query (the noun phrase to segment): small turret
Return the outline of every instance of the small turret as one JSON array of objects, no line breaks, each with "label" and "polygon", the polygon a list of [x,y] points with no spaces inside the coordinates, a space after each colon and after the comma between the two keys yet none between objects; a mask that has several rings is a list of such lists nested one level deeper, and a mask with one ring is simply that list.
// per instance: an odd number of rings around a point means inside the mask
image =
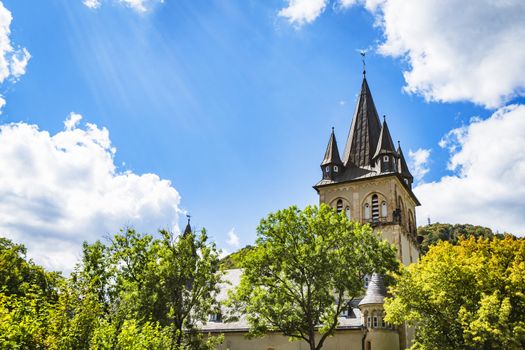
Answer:
[{"label": "small turret", "polygon": [[386,120],[386,117],[384,116],[378,143],[376,149],[373,159],[380,173],[395,172],[397,168],[397,155],[391,136]]},{"label": "small turret", "polygon": [[326,150],[324,158],[321,164],[321,168],[323,173],[323,179],[332,180],[339,174],[343,171],[343,165],[339,153],[336,138],[334,133],[334,129],[332,126],[332,131],[330,137]]}]

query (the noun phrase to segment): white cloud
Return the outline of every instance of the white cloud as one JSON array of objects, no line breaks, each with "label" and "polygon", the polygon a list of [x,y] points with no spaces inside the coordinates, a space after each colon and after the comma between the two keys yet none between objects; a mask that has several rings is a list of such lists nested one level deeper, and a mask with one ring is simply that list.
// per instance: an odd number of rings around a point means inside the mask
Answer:
[{"label": "white cloud", "polygon": [[101,4],[100,0],[84,0],[83,3],[83,4],[89,8],[94,9],[99,8]]},{"label": "white cloud", "polygon": [[[483,0],[332,0],[336,7],[348,8],[356,4],[362,5],[375,16],[375,22],[383,31],[384,40],[379,47],[379,52],[386,55],[404,59],[409,63],[409,69],[403,73],[406,82],[405,91],[419,94],[429,101],[449,102],[468,101],[490,108],[496,108],[502,106],[513,98],[519,96],[525,96],[525,74],[521,74],[525,69],[525,46],[523,42],[525,35],[525,0],[507,0],[503,1]],[[288,7],[278,12],[292,23],[300,25],[313,22],[323,11],[330,0],[288,0]]]},{"label": "white cloud", "polygon": [[487,120],[474,119],[469,125],[450,131],[441,144],[451,150],[449,168],[455,171],[456,175],[446,176],[435,182],[427,183],[415,187],[414,191],[423,205],[418,211],[419,222],[425,222],[428,216],[435,222],[469,223],[487,226],[495,230],[525,235],[525,105],[512,105],[498,110]]},{"label": "white cloud", "polygon": [[300,26],[314,21],[325,9],[329,1],[330,0],[287,0],[288,6],[284,8],[279,11],[278,15],[287,19],[291,23]]},{"label": "white cloud", "polygon": [[415,151],[409,150],[410,164],[413,170],[416,181],[421,181],[426,174],[427,174],[429,170],[428,163],[431,150],[427,149],[420,148]]},{"label": "white cloud", "polygon": [[156,174],[136,174],[132,172],[119,172],[114,163],[115,150],[111,144],[108,130],[89,123],[82,127],[77,126],[81,119],[80,115],[72,113],[66,121],[64,130],[52,135],[36,126],[23,123],[0,125],[0,215],[0,234],[28,246],[29,255],[47,268],[70,271],[80,256],[81,241],[86,240],[90,242],[116,232],[125,225],[130,225],[142,232],[154,233],[159,227],[177,230],[180,197],[169,181],[160,179]]},{"label": "white cloud", "polygon": [[79,114],[72,112],[64,122],[64,124],[65,130],[70,131],[74,129],[78,125],[82,118],[83,117]]},{"label": "white cloud", "polygon": [[378,50],[385,55],[407,59],[411,69],[403,73],[406,83],[405,91],[423,95],[427,100],[445,102],[468,101],[490,108],[497,108],[518,95],[525,95],[525,74],[519,74],[525,70],[525,45],[521,44],[525,35],[525,2],[521,0],[496,1],[492,0],[377,0],[373,1],[367,0],[364,5],[370,10],[375,10],[376,18],[383,30],[385,39]]},{"label": "white cloud", "polygon": [[[11,32],[10,28],[12,20],[12,16],[10,11],[4,7],[3,3],[0,0],[0,85],[3,85],[7,81],[15,82],[25,73],[27,65],[31,56],[25,48],[14,48],[10,38]],[[6,102],[4,98],[0,94],[0,114],[2,108]]]},{"label": "white cloud", "polygon": [[226,243],[231,246],[235,247],[239,247],[240,245],[240,240],[236,233],[235,232],[235,228],[233,228],[226,234],[228,235],[228,239]]},{"label": "white cloud", "polygon": [[[144,13],[148,11],[156,4],[160,4],[164,3],[164,0],[113,0],[125,6],[130,8],[139,13]],[[100,7],[102,3],[102,0],[83,0],[83,4],[89,8],[96,9]]]}]

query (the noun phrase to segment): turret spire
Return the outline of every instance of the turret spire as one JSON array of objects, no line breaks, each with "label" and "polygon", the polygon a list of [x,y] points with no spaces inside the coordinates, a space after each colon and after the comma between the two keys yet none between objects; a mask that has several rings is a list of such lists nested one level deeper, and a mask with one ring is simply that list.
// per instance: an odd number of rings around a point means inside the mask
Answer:
[{"label": "turret spire", "polygon": [[328,144],[326,149],[324,158],[321,164],[321,166],[332,164],[338,165],[342,165],[342,164],[339,153],[336,139],[334,131],[334,127],[332,127],[332,129]]},{"label": "turret spire", "polygon": [[396,152],[386,120],[386,116],[383,116],[383,121],[380,134],[378,143],[373,157],[374,159],[383,154],[395,154]]}]

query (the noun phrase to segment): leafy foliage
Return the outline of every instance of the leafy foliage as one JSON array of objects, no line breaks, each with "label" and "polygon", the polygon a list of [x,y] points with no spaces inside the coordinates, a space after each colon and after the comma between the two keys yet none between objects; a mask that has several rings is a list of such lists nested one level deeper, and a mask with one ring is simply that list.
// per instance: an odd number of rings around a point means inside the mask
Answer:
[{"label": "leafy foliage", "polygon": [[254,249],[254,247],[250,245],[247,246],[243,248],[242,248],[236,252],[230,254],[223,258],[220,263],[222,268],[225,270],[230,269],[236,269],[243,268],[242,262],[244,258],[248,253]]},{"label": "leafy foliage", "polygon": [[397,283],[391,290],[393,298],[386,301],[387,322],[400,323],[405,321],[417,323],[416,341],[412,349],[525,349],[525,242],[508,235],[501,239],[473,238],[460,240],[458,245],[454,246],[448,242],[440,242],[430,248],[428,253],[416,264],[411,265],[397,277]]},{"label": "leafy foliage", "polygon": [[321,349],[327,337],[332,335],[338,323],[338,317],[353,299],[364,292],[362,278],[374,271],[381,273],[391,270],[396,270],[398,266],[394,249],[386,242],[379,239],[372,231],[370,227],[351,222],[343,215],[336,214],[330,207],[321,204],[321,207],[307,207],[302,211],[294,206],[277,212],[262,220],[257,230],[258,236],[255,247],[247,252],[242,260],[244,270],[240,285],[232,296],[232,304],[241,312],[247,315],[252,336],[260,336],[269,331],[278,331],[294,340],[304,340],[312,350]]},{"label": "leafy foliage", "polygon": [[425,226],[418,227],[418,236],[424,237],[421,246],[421,250],[422,254],[426,254],[428,251],[430,246],[434,245],[440,241],[447,241],[454,245],[458,244],[461,238],[479,237],[492,239],[493,238],[503,238],[504,235],[499,233],[495,233],[489,228],[467,224],[454,224],[456,225],[449,224],[436,223]]},{"label": "leafy foliage", "polygon": [[70,278],[66,279],[55,273],[49,273],[26,259],[24,247],[13,243],[6,239],[0,239],[0,277],[1,281],[0,304],[0,349],[114,349],[205,350],[214,349],[223,337],[211,337],[198,332],[198,325],[207,321],[207,315],[217,308],[215,297],[221,279],[218,254],[214,244],[209,243],[205,230],[197,236],[190,232],[177,238],[167,231],[160,231],[160,237],[156,239],[149,235],[140,235],[130,228],[113,237],[110,246],[97,241],[90,245],[84,242],[82,261],[75,269]]}]

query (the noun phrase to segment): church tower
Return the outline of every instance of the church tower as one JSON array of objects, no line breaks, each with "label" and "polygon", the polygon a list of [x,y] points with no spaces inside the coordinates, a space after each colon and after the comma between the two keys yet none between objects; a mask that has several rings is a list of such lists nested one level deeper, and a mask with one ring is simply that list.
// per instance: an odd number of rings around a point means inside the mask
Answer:
[{"label": "church tower", "polygon": [[[380,121],[366,78],[364,71],[359,99],[353,117],[342,159],[339,158],[339,153],[333,127],[324,158],[321,164],[322,178],[314,187],[319,194],[320,202],[327,204],[353,221],[370,224],[376,232],[380,232],[381,236],[397,248],[398,258],[405,266],[419,259],[419,247],[416,230],[415,209],[420,203],[412,191],[413,177],[409,170],[399,143],[396,150],[385,117]],[[367,290],[366,294],[359,303],[362,323],[367,332],[363,340],[366,349],[403,349],[409,347],[414,337],[414,328],[407,325],[393,327],[384,322],[383,300],[387,293],[381,275],[375,274],[366,278]]]},{"label": "church tower", "polygon": [[418,260],[419,254],[416,230],[415,209],[420,203],[412,191],[413,178],[409,170],[400,145],[395,148],[385,116],[381,123],[365,74],[364,76],[359,97],[344,150],[341,160],[335,135],[332,128],[324,159],[321,164],[322,178],[314,187],[320,196],[320,203],[326,203],[352,220],[369,224],[397,249],[399,260],[406,265]]}]

